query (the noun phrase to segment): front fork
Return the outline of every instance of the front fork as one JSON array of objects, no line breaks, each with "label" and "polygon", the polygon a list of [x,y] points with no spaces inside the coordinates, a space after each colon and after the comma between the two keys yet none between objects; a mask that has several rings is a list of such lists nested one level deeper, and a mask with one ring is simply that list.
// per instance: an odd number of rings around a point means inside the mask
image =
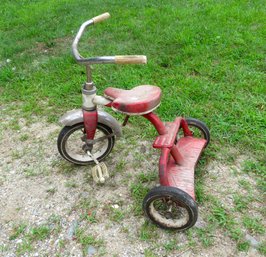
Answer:
[{"label": "front fork", "polygon": [[86,139],[89,140],[93,140],[95,135],[96,130],[98,121],[98,114],[97,109],[92,111],[83,110],[84,128],[85,126],[86,135]]},{"label": "front fork", "polygon": [[[85,83],[85,84],[82,90],[83,106],[82,110],[83,114],[83,118],[84,126],[86,134],[86,143],[83,150],[90,156],[95,163],[96,164],[92,169],[92,176],[95,182],[98,183],[104,183],[105,181],[109,176],[108,170],[106,166],[103,162],[100,163],[92,153],[93,147],[93,143],[97,127],[98,122],[97,101],[95,103],[94,100],[96,96],[96,87],[94,87],[93,83]],[[102,100],[101,96],[99,100]]]},{"label": "front fork", "polygon": [[103,97],[99,96],[96,95],[97,90],[93,83],[86,83],[83,85],[82,92],[82,107],[83,119],[86,135],[84,139],[86,138],[86,147],[85,151],[91,151],[93,147],[93,142],[97,126],[98,120],[98,116],[97,105],[103,105],[107,106],[109,105],[111,101]]},{"label": "front fork", "polygon": [[86,147],[85,151],[92,151],[93,145],[88,143],[89,142],[94,139],[98,121],[98,117],[97,106],[93,103],[93,99],[96,95],[96,88],[93,84],[92,82],[90,83],[86,83],[83,85],[82,92],[82,106],[83,118],[84,126],[86,134]]}]

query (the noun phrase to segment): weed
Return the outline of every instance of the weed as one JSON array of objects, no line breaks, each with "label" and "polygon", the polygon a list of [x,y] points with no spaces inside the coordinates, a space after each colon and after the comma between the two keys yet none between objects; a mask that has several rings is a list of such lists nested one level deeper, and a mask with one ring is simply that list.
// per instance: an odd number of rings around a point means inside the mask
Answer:
[{"label": "weed", "polygon": [[89,245],[94,245],[98,246],[103,244],[103,241],[102,240],[98,240],[93,236],[85,233],[85,230],[81,229],[77,229],[76,235],[77,239],[78,242],[84,246]]},{"label": "weed", "polygon": [[157,230],[156,226],[155,226],[152,224],[146,221],[145,221],[141,227],[140,230],[139,234],[139,238],[144,241],[149,241],[156,238],[157,236]]},{"label": "weed", "polygon": [[135,152],[134,155],[134,160],[140,164],[145,161],[146,161],[146,156],[139,152]]},{"label": "weed", "polygon": [[29,241],[34,241],[43,240],[47,238],[48,236],[49,238],[50,233],[50,229],[46,226],[38,226],[40,227],[35,227],[30,230],[26,237],[27,237]]},{"label": "weed", "polygon": [[92,209],[93,210],[96,206],[97,207],[98,202],[94,201],[90,198],[81,198],[78,203],[74,206],[74,209],[80,209],[84,211],[89,211],[90,213]]},{"label": "weed", "polygon": [[248,173],[252,173],[263,174],[265,175],[266,169],[265,165],[262,163],[248,160],[244,162],[243,167],[243,171]]},{"label": "weed", "polygon": [[158,175],[156,171],[154,171],[146,173],[142,172],[139,174],[138,174],[137,178],[140,183],[145,183],[155,181],[158,179]]},{"label": "weed", "polygon": [[48,218],[48,220],[49,226],[54,234],[58,234],[61,230],[61,216],[53,214]]},{"label": "weed", "polygon": [[9,240],[13,240],[17,238],[23,233],[24,233],[25,230],[27,226],[25,225],[27,224],[20,224],[20,225],[13,228],[13,232],[11,236],[10,234]]},{"label": "weed", "polygon": [[136,184],[131,184],[131,194],[134,200],[134,204],[133,208],[135,215],[141,215],[142,213],[142,202],[147,193],[148,193],[149,189],[142,184],[140,183]]},{"label": "weed", "polygon": [[56,192],[57,191],[56,188],[50,188],[45,191],[51,195],[54,195]]},{"label": "weed", "polygon": [[28,252],[32,251],[33,247],[32,249],[32,245],[30,241],[24,239],[22,242],[23,243],[18,244],[16,251],[17,255],[22,255],[26,253],[27,252]]},{"label": "weed", "polygon": [[2,253],[8,251],[8,246],[6,245],[2,245],[1,243],[0,248],[0,253]]},{"label": "weed", "polygon": [[26,228],[27,228],[25,224],[22,224],[14,228],[14,233],[8,239],[13,240],[17,238],[21,235],[25,235],[22,241],[17,247],[16,251],[17,255],[22,255],[26,253],[26,252],[30,252],[33,248],[33,245],[34,241],[44,240],[45,239],[50,236],[50,228],[46,227],[47,226],[42,226],[30,228],[28,232],[26,234]]},{"label": "weed", "polygon": [[79,186],[74,182],[76,181],[67,181],[65,184],[66,187],[69,188],[76,188]]},{"label": "weed", "polygon": [[187,246],[191,248],[195,247],[196,243],[194,236],[194,233],[190,230],[186,230],[185,233],[187,237],[188,241],[187,245],[189,245]]},{"label": "weed", "polygon": [[230,235],[230,237],[236,241],[237,242],[239,242],[243,237],[243,233],[239,227],[236,227],[232,226],[228,228]]},{"label": "weed", "polygon": [[196,230],[197,235],[198,235],[201,242],[204,247],[208,247],[212,245],[213,244],[213,240],[212,229],[208,227],[209,228],[200,228]]},{"label": "weed", "polygon": [[248,160],[244,162],[243,167],[243,171],[249,173],[253,174],[257,174],[257,184],[258,188],[262,190],[264,192],[266,192],[266,169],[265,162],[263,161],[252,161]]},{"label": "weed", "polygon": [[247,209],[248,207],[249,202],[250,202],[248,198],[244,197],[241,195],[236,194],[236,195],[233,196],[234,204],[235,204],[235,208],[237,211],[241,211],[241,212]]},{"label": "weed", "polygon": [[243,251],[247,252],[250,246],[249,242],[247,241],[242,241],[237,243],[237,248],[239,251]]},{"label": "weed", "polygon": [[117,172],[121,172],[125,171],[126,163],[126,161],[124,160],[120,160],[116,165],[115,169],[116,169]]},{"label": "weed", "polygon": [[123,225],[120,230],[121,230],[121,232],[128,234],[130,230],[129,227],[128,227],[124,225]]},{"label": "weed", "polygon": [[24,134],[22,135],[21,135],[19,139],[20,139],[21,142],[27,141],[29,139],[29,135],[25,134]]},{"label": "weed", "polygon": [[84,219],[89,222],[91,224],[97,223],[98,221],[96,217],[96,211],[94,210],[90,211],[87,211],[86,215],[85,213],[82,218],[86,218]]},{"label": "weed", "polygon": [[21,128],[19,124],[18,125],[18,121],[13,119],[10,123],[9,125],[9,129],[10,128],[15,131],[19,131]]},{"label": "weed", "polygon": [[23,154],[23,153],[17,150],[13,150],[11,153],[12,159],[14,160],[22,158]]},{"label": "weed", "polygon": [[246,190],[250,190],[251,189],[251,185],[250,182],[244,179],[240,179],[238,182],[240,186]]},{"label": "weed", "polygon": [[84,229],[77,229],[76,234],[76,236],[77,242],[81,244],[83,248],[83,252],[85,255],[86,249],[89,245],[92,245],[98,247],[103,245],[105,241],[97,239],[92,235],[86,233]]},{"label": "weed", "polygon": [[23,170],[23,174],[24,173],[26,177],[31,177],[36,176],[39,174],[36,172],[37,171],[32,168],[27,168]]},{"label": "weed", "polygon": [[67,176],[71,174],[75,171],[75,166],[69,163],[64,161],[60,161],[60,162],[55,161],[53,164],[53,167],[54,165],[57,169],[57,172],[67,175]]},{"label": "weed", "polygon": [[114,221],[115,222],[119,222],[124,219],[125,215],[120,209],[116,208],[115,208],[111,206],[110,209],[110,220]]},{"label": "weed", "polygon": [[63,247],[64,249],[67,242],[66,240],[62,239],[60,239],[58,243],[60,249],[61,248],[62,249]]},{"label": "weed", "polygon": [[264,234],[265,230],[263,225],[260,219],[255,217],[253,217],[245,216],[243,219],[243,223],[244,227],[245,227],[252,233]]},{"label": "weed", "polygon": [[199,180],[196,180],[195,190],[196,198],[198,203],[203,203],[207,201],[208,201],[208,197],[204,190],[204,188],[203,181],[201,179],[197,179]]},{"label": "weed", "polygon": [[149,249],[145,249],[144,252],[144,257],[156,257],[157,256],[153,251]]},{"label": "weed", "polygon": [[259,245],[258,250],[259,252],[265,256],[266,254],[266,241],[264,241]]},{"label": "weed", "polygon": [[228,221],[228,215],[224,208],[221,206],[214,206],[212,210],[212,216],[210,218],[211,221],[216,221],[218,224],[219,225],[224,227],[227,223]]},{"label": "weed", "polygon": [[174,240],[171,240],[167,242],[163,245],[164,249],[168,252],[170,251],[177,250],[180,248],[177,243],[177,241],[173,239]]}]

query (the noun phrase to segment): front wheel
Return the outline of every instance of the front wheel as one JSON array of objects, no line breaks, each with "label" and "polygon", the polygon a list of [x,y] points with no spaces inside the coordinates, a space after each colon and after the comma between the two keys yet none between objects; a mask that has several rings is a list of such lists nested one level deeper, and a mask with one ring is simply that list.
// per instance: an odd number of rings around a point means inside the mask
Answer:
[{"label": "front wheel", "polygon": [[174,187],[164,186],[160,186],[152,189],[146,196],[143,201],[143,209],[147,217],[156,224],[161,227],[165,229],[172,229],[181,231],[189,228],[193,226],[197,220],[198,214],[197,205],[193,198],[185,192],[179,189]]},{"label": "front wheel", "polygon": [[[85,165],[90,164],[94,162],[90,156],[86,153],[85,149],[86,144],[85,140],[86,136],[86,132],[83,123],[79,123],[72,126],[67,126],[63,128],[59,134],[57,142],[58,150],[62,157],[72,163],[81,165]],[[99,162],[109,155],[114,145],[115,141],[115,135],[112,136],[112,129],[105,125],[98,123],[94,139],[99,139],[93,145],[92,154],[96,157]]]}]

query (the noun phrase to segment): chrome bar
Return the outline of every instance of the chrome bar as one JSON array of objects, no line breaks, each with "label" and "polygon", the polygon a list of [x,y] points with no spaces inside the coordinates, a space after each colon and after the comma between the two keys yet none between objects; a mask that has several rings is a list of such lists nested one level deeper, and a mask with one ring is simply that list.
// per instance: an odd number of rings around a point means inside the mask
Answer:
[{"label": "chrome bar", "polygon": [[[105,13],[88,20],[82,24],[72,44],[72,52],[74,56],[74,57],[78,63],[86,65],[97,64],[146,64],[147,61],[146,56],[138,55],[113,56],[101,56],[97,57],[85,58],[81,56],[78,50],[78,45],[81,38],[86,28],[97,23],[102,21],[110,17],[110,13]],[[89,83],[91,80],[90,71],[87,71],[87,77]]]}]

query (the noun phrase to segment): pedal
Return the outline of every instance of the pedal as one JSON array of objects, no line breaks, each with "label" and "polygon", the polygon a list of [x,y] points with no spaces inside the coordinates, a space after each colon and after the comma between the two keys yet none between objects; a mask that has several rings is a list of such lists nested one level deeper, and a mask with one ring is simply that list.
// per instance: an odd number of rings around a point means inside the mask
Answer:
[{"label": "pedal", "polygon": [[108,177],[109,179],[109,173],[106,165],[104,165],[106,164],[102,162],[98,164],[92,168],[92,174],[93,180],[97,183],[101,183],[103,184]]},{"label": "pedal", "polygon": [[99,163],[98,161],[93,155],[90,151],[87,151],[87,154],[92,158],[96,165],[92,168],[92,174],[93,180],[97,183],[101,183],[103,184],[108,177],[109,179],[109,173],[107,167],[104,162]]}]

